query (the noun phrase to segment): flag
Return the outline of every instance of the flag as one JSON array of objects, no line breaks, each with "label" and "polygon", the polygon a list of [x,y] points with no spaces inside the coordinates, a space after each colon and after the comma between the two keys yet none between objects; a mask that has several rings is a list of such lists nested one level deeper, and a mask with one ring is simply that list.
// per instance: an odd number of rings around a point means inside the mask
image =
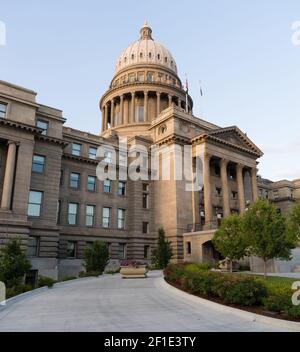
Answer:
[{"label": "flag", "polygon": [[187,94],[189,90],[189,85],[187,75],[186,76],[186,90]]},{"label": "flag", "polygon": [[203,93],[201,80],[200,82],[199,80],[200,92],[200,96],[203,97]]}]

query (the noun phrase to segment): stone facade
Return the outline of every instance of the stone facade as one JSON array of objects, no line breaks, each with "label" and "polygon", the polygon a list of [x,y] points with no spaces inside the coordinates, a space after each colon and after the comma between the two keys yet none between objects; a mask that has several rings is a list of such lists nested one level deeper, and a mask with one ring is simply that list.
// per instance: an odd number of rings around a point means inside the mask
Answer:
[{"label": "stone facade", "polygon": [[[266,196],[275,201],[284,212],[296,198],[300,198],[300,181],[283,181],[275,183],[257,177],[258,160],[262,155],[260,149],[237,126],[222,128],[194,116],[192,99],[185,90],[179,77],[175,60],[166,48],[153,40],[151,29],[147,23],[141,29],[140,39],[125,50],[117,60],[116,71],[108,90],[100,100],[99,106],[102,113],[102,129],[98,136],[66,127],[62,111],[36,103],[36,92],[0,80],[0,246],[4,246],[11,237],[20,237],[35,270],[41,275],[50,276],[54,278],[77,275],[82,269],[83,252],[93,241],[100,240],[108,242],[112,259],[134,259],[149,262],[159,228],[163,227],[173,247],[174,261],[207,259],[216,255],[209,244],[221,218],[233,212],[244,212],[247,205],[260,196]],[[172,178],[165,180],[160,172],[156,180],[101,181],[95,176],[99,161],[95,154],[100,146],[109,145],[118,150],[120,141],[125,138],[129,147],[144,145],[149,153],[154,146],[161,148],[160,162],[167,158],[173,166],[178,162],[175,156],[176,148],[188,145],[192,152],[193,162],[202,161],[204,176],[204,187],[198,190],[193,182]],[[189,252],[192,239],[199,251]],[[194,191],[187,191],[187,185],[192,185]]]}]

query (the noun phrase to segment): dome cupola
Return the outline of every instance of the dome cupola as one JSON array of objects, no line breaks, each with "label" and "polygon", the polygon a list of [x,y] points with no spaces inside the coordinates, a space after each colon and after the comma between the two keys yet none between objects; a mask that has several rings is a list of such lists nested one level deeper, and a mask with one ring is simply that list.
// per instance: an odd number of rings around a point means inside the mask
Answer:
[{"label": "dome cupola", "polygon": [[117,60],[116,67],[116,74],[120,71],[126,68],[136,65],[148,64],[157,65],[161,66],[170,70],[177,74],[177,68],[175,60],[170,51],[161,44],[153,39],[152,34],[152,29],[146,21],[140,31],[140,39],[132,44],[124,50]]}]

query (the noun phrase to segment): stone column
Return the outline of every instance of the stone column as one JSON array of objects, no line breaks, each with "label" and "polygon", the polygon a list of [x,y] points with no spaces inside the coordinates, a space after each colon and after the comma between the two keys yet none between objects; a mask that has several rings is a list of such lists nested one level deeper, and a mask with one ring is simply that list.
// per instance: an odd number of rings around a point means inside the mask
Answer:
[{"label": "stone column", "polygon": [[161,102],[160,100],[161,98],[161,93],[158,92],[156,93],[157,97],[157,116],[159,115],[161,111],[160,108],[161,103],[160,105]]},{"label": "stone column", "polygon": [[1,204],[1,208],[7,210],[11,209],[12,198],[13,186],[15,170],[16,158],[17,144],[14,142],[9,142],[8,145],[8,149],[6,163],[5,173],[4,177],[3,190]]},{"label": "stone column", "polygon": [[149,117],[148,114],[148,91],[144,91],[144,121],[147,122],[148,122]]},{"label": "stone column", "polygon": [[105,107],[104,105],[101,109],[102,119],[102,133],[105,129]]},{"label": "stone column", "polygon": [[114,99],[112,99],[111,102],[111,127],[115,127],[114,112]]},{"label": "stone column", "polygon": [[245,211],[245,194],[244,187],[243,170],[244,166],[241,164],[237,164],[237,178],[238,194],[239,204],[240,214],[243,214]]},{"label": "stone column", "polygon": [[181,109],[182,108],[181,105],[182,102],[180,98],[178,98],[178,107]]},{"label": "stone column", "polygon": [[104,124],[104,129],[107,130],[108,126],[108,106],[106,102],[104,109],[105,107],[105,111]]},{"label": "stone column", "polygon": [[252,192],[252,199],[254,203],[258,198],[258,194],[257,181],[257,168],[255,167],[251,169],[251,176]]},{"label": "stone column", "polygon": [[222,184],[223,202],[223,215],[224,217],[228,217],[230,214],[230,201],[228,183],[228,178],[227,171],[228,161],[225,159],[221,159],[220,165],[221,167],[221,180]]},{"label": "stone column", "polygon": [[134,123],[135,121],[135,92],[132,92],[131,95],[132,95],[131,104],[131,119],[130,123]]},{"label": "stone column", "polygon": [[169,94],[168,97],[168,104],[170,108],[172,105],[172,95]]},{"label": "stone column", "polygon": [[212,206],[210,176],[210,162],[211,156],[205,152],[203,160],[203,173],[204,193],[204,199],[205,219],[205,228],[207,229],[211,229],[212,221]]},{"label": "stone column", "polygon": [[124,123],[124,95],[121,95],[120,100],[120,124],[123,125]]}]

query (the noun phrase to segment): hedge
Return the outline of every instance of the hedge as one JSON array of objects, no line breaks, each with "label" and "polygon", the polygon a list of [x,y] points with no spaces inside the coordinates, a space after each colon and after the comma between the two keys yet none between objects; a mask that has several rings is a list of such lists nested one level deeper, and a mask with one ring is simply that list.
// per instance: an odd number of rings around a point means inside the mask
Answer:
[{"label": "hedge", "polygon": [[245,275],[239,275],[235,274],[206,271],[202,270],[201,265],[196,271],[196,266],[191,266],[191,264],[172,264],[167,267],[164,272],[166,281],[192,294],[205,298],[219,300],[225,304],[243,306],[258,306],[268,311],[277,312],[292,318],[300,318],[300,306],[293,306],[291,299],[293,292],[291,288],[287,287],[268,287],[264,279]]}]

